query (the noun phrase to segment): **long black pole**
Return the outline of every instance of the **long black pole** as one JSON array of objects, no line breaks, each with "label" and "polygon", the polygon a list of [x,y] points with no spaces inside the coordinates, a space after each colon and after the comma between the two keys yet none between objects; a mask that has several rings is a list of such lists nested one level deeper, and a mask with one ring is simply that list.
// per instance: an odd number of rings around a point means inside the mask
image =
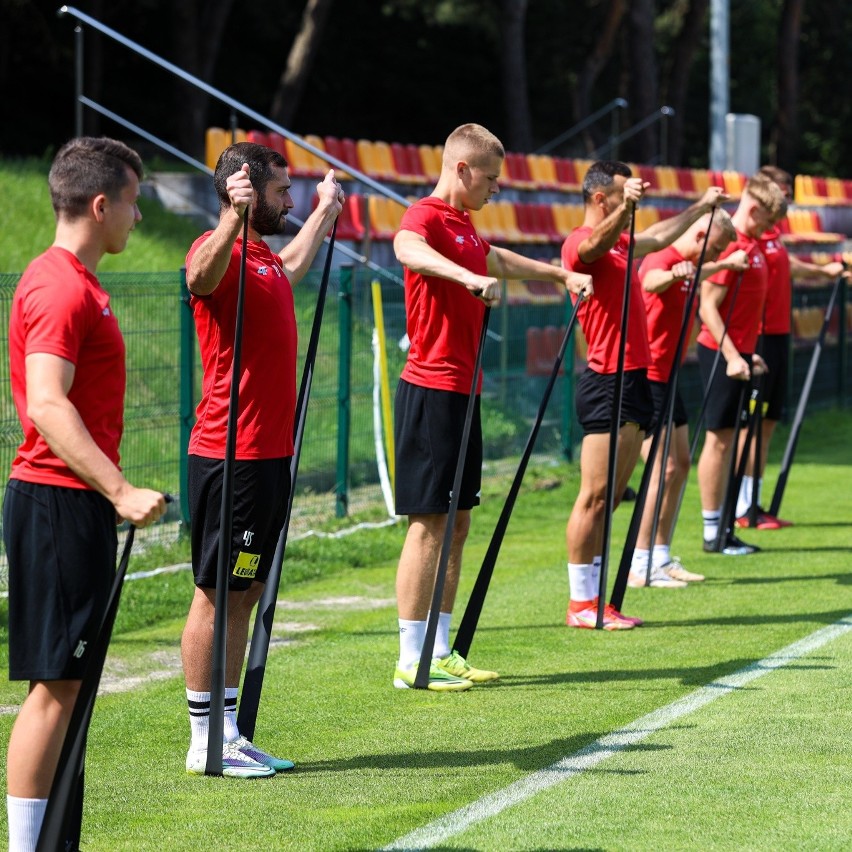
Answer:
[{"label": "long black pole", "polygon": [[627,265],[625,273],[620,335],[612,409],[604,512],[602,538],[600,576],[599,580],[596,629],[603,629],[612,519],[614,508],[616,481],[617,451],[622,405],[624,369],[626,354],[629,309],[633,267],[636,205],[634,201],[630,213]]},{"label": "long black pole", "polygon": [[338,220],[334,221],[327,250],[297,403],[294,427],[294,452],[290,464],[290,487],[285,518],[262,595],[259,601],[242,689],[237,722],[241,734],[252,740],[254,734],[271,638],[271,634],[291,515],[297,474],[304,434],[308,402],[310,395],[329,280]]},{"label": "long black pole", "polygon": [[520,462],[478,574],[454,640],[453,649],[464,657],[468,655],[481,613],[499,552],[542,422],[565,355],[567,346],[577,320],[582,298],[578,296],[566,329],[532,427],[525,446]]},{"label": "long black pole", "polygon": [[[619,611],[622,605],[627,586],[628,576],[640,528],[654,463],[659,447],[661,430],[657,428],[652,439],[628,529],[626,539],[610,599],[610,604]],[[689,319],[694,311],[695,299],[697,298],[710,230],[712,226],[716,208],[712,210],[691,289],[688,294],[674,359],[663,403],[663,409],[667,411],[672,410],[676,391],[676,383],[687,342]],[[653,546],[653,536],[651,542],[651,553]]]},{"label": "long black pole", "polygon": [[221,775],[224,732],[224,701],[227,648],[228,577],[230,569],[232,529],[233,525],[233,480],[234,474],[238,417],[240,371],[249,219],[250,209],[247,204],[244,212],[238,286],[230,392],[223,471],[218,552],[210,691],[210,708],[207,752],[205,770],[206,775]]},{"label": "long black pole", "polygon": [[470,433],[477,395],[477,390],[490,314],[490,307],[486,307],[483,317],[480,338],[477,349],[471,389],[468,400],[451,495],[442,547],[437,568],[430,612],[428,617],[425,636],[414,684],[415,688],[428,689],[431,664],[452,542],[455,522],[462,484]]},{"label": "long black pole", "polygon": [[102,619],[92,640],[91,653],[74,706],[52,784],[36,848],[38,852],[55,852],[69,848],[76,849],[79,845],[82,813],[83,776],[87,735],[128,565],[136,528],[131,525],[127,534],[123,551]]},{"label": "long black pole", "polygon": [[[753,422],[747,415],[746,399],[748,398],[748,383],[744,382],[740,393],[735,424],[733,432],[730,462],[723,501],[720,511],[719,521],[715,543],[715,552],[723,552],[726,540],[732,528],[732,516],[735,510],[736,500],[739,488],[737,481],[739,477],[738,456],[738,446],[743,421],[745,417],[750,432]],[[749,443],[747,439],[745,448],[747,452]],[[746,458],[743,454],[743,470]]]},{"label": "long black pole", "polygon": [[812,354],[809,366],[799,399],[789,437],[782,460],[778,478],[769,510],[769,514],[777,517],[779,512],[799,437],[808,400],[814,380],[817,368],[842,280],[842,275],[835,280],[820,332]]}]

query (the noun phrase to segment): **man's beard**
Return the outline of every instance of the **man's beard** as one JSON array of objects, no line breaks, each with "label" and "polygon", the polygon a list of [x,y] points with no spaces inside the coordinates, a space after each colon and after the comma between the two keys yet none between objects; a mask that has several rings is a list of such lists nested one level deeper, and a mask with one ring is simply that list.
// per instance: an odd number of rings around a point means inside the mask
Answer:
[{"label": "man's beard", "polygon": [[257,233],[262,236],[276,235],[284,233],[286,226],[286,220],[284,215],[284,211],[273,209],[262,197],[257,199],[255,206],[251,213],[251,222],[252,226]]}]

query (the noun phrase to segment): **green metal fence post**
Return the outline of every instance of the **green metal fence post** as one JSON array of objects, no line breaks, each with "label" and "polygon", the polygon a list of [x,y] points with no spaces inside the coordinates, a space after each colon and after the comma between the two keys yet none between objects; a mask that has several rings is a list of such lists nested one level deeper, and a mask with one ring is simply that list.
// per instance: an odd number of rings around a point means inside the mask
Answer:
[{"label": "green metal fence post", "polygon": [[181,529],[182,534],[190,528],[187,479],[188,455],[188,446],[190,434],[194,421],[194,412],[195,334],[193,317],[189,302],[190,296],[186,281],[186,270],[182,267],[181,272],[180,295],[180,435],[180,509],[182,522]]},{"label": "green metal fence post", "polygon": [[[567,346],[563,363],[564,369],[562,420],[563,454],[568,461],[573,461],[574,455],[574,395],[575,337],[576,331],[572,330],[571,336]],[[569,322],[574,307],[570,297],[566,292],[565,307],[565,326]]]},{"label": "green metal fence post", "polygon": [[351,372],[352,350],[352,303],[351,299],[353,268],[350,264],[340,269],[339,302],[338,418],[337,472],[336,477],[336,514],[338,518],[346,516],[348,512],[348,485],[351,414]]}]

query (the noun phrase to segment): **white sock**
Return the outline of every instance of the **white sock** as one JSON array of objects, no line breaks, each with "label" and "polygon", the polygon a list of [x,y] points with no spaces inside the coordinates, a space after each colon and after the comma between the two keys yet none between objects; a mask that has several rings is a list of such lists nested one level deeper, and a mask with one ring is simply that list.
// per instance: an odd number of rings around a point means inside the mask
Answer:
[{"label": "white sock", "polygon": [[741,482],[741,487],[738,495],[736,511],[736,517],[741,517],[747,514],[752,504],[753,487],[754,483],[753,477],[744,475]]},{"label": "white sock", "polygon": [[653,567],[658,568],[668,564],[671,560],[670,549],[670,545],[654,545],[652,561]]},{"label": "white sock", "polygon": [[427,622],[398,619],[399,628],[400,654],[398,664],[399,669],[408,669],[418,664],[420,657],[425,637]]},{"label": "white sock", "polygon": [[44,817],[48,799],[39,799],[21,798],[7,795],[7,803],[9,842],[9,852],[34,852]]},{"label": "white sock", "polygon": [[236,718],[238,687],[226,687],[224,697],[224,725],[223,732],[225,742],[232,742],[239,738],[240,734],[237,725]]},{"label": "white sock", "polygon": [[644,574],[647,570],[650,551],[646,549],[635,548],[631,563],[631,571],[640,574]]},{"label": "white sock", "polygon": [[449,656],[451,651],[449,643],[449,637],[452,613],[440,612],[435,640],[433,650],[433,658],[439,659]]},{"label": "white sock", "polygon": [[702,510],[703,525],[703,536],[705,541],[713,541],[717,538],[720,518],[720,509],[714,510]]},{"label": "white sock", "polygon": [[210,692],[198,692],[186,689],[186,694],[189,711],[189,715],[191,730],[191,738],[190,751],[207,751],[208,741],[210,709]]},{"label": "white sock", "polygon": [[571,601],[591,601],[597,594],[597,587],[592,578],[593,564],[582,564],[568,563],[569,592]]}]

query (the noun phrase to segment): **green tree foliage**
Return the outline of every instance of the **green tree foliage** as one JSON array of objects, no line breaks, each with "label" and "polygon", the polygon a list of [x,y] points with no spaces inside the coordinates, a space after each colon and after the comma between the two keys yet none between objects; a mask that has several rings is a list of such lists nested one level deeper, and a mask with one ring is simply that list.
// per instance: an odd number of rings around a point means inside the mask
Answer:
[{"label": "green tree foliage", "polygon": [[[643,118],[640,94],[656,87],[658,106],[679,98],[678,117],[671,127],[669,151],[679,163],[701,167],[707,164],[709,88],[708,0],[574,0],[528,0],[525,27],[530,128],[514,127],[525,118],[507,109],[503,81],[503,0],[343,0],[334,4],[307,84],[293,114],[294,131],[409,142],[439,143],[455,125],[479,120],[505,138],[529,138],[537,148],[617,96],[632,100],[620,129]],[[5,116],[0,125],[0,151],[7,154],[41,154],[56,147],[73,133],[73,21],[57,17],[58,0],[0,0],[0,90]],[[799,49],[798,137],[792,147],[797,160],[781,164],[796,171],[852,176],[852,103],[844,94],[852,63],[852,23],[847,0],[808,0],[803,4]],[[299,27],[305,3],[258,0],[250,4],[233,4],[209,82],[259,112],[267,112]],[[779,33],[784,0],[731,1],[730,109],[734,112],[756,114],[762,121],[765,160],[774,160],[777,144]],[[145,60],[135,58],[87,30],[88,71],[86,93],[155,134],[175,144],[189,120],[173,81]],[[187,39],[177,39],[175,29],[186,18],[175,14],[172,0],[136,0],[132,3],[77,0],[82,12],[102,14],[104,23],[178,65],[186,65]],[[623,12],[587,93],[578,98],[580,81],[619,5]],[[563,151],[577,156],[600,145],[611,131],[605,120]],[[651,157],[647,138],[628,142],[618,153],[625,159]],[[114,124],[87,111],[87,132],[123,133]],[[210,103],[205,124],[228,125],[230,117],[227,109]],[[653,44],[638,52],[629,45],[637,32],[653,32]],[[691,12],[702,20],[684,45]],[[192,48],[196,57],[216,49],[203,43]],[[635,18],[641,8],[654,22]],[[646,81],[637,92],[634,83],[644,75]]]}]

